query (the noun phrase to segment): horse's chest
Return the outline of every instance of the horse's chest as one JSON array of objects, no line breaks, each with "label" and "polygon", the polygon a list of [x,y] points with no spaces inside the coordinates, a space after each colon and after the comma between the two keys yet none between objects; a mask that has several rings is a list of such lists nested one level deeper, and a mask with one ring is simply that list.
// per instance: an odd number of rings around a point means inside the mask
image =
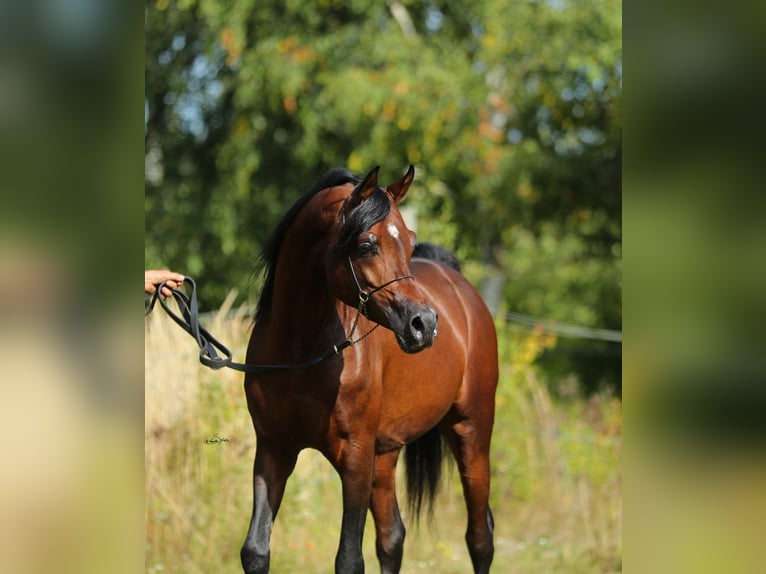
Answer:
[{"label": "horse's chest", "polygon": [[248,406],[257,432],[264,436],[289,438],[305,446],[311,446],[317,442],[317,438],[323,436],[327,431],[336,400],[333,392],[319,384],[312,386],[304,381],[299,384],[288,382],[276,383],[269,381],[265,383],[253,383],[248,390]]}]

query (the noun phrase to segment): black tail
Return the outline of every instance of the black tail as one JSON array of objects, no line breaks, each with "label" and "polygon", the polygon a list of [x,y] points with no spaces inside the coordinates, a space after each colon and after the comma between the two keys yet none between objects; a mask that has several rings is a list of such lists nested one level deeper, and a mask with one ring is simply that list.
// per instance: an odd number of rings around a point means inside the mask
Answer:
[{"label": "black tail", "polygon": [[409,510],[418,522],[425,501],[430,518],[433,514],[433,503],[438,490],[442,467],[443,448],[441,435],[436,426],[405,447],[405,467]]},{"label": "black tail", "polygon": [[460,272],[461,268],[460,264],[456,256],[451,252],[445,248],[426,242],[424,243],[418,243],[415,247],[413,254],[413,257],[417,257],[432,260],[452,268]]}]

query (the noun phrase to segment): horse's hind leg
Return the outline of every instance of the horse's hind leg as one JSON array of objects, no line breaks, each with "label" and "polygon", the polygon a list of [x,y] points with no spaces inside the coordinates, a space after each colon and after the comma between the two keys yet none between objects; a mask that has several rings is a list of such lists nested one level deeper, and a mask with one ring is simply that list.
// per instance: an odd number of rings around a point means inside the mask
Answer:
[{"label": "horse's hind leg", "polygon": [[468,524],[466,534],[466,540],[475,572],[483,574],[488,572],[494,555],[493,534],[494,525],[489,503],[490,476],[489,453],[490,438],[492,429],[492,417],[490,412],[489,420],[483,417],[468,419],[460,417],[460,421],[442,428],[445,437],[458,463],[468,515]]},{"label": "horse's hind leg", "polygon": [[277,514],[284,492],[287,479],[292,472],[297,458],[297,453],[287,452],[259,441],[255,456],[253,482],[254,493],[253,508],[249,529],[240,554],[242,564],[245,574],[264,574],[269,571],[270,561],[270,537],[272,526]]},{"label": "horse's hind leg", "polygon": [[382,574],[395,574],[399,572],[401,566],[405,533],[405,528],[402,521],[396,497],[395,482],[395,470],[400,450],[378,455],[375,460],[374,480],[370,506],[376,529],[376,550]]}]

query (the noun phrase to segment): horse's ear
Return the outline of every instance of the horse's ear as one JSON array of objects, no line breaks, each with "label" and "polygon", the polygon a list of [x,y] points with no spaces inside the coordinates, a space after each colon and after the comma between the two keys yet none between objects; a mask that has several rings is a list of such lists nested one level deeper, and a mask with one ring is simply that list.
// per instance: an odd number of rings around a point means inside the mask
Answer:
[{"label": "horse's ear", "polygon": [[377,177],[380,166],[375,166],[365,177],[362,182],[347,199],[343,208],[343,215],[345,219],[353,210],[371,196],[373,192],[377,189]]},{"label": "horse's ear", "polygon": [[414,179],[414,166],[410,165],[405,175],[388,186],[387,188],[397,205],[403,200],[410,186]]}]

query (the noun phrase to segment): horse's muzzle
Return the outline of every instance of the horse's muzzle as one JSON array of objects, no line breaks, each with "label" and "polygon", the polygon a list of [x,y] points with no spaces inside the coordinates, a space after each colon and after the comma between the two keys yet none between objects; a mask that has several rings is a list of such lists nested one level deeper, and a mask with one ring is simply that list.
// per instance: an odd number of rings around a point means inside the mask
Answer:
[{"label": "horse's muzzle", "polygon": [[411,309],[411,313],[407,314],[403,328],[396,336],[397,341],[401,349],[407,353],[416,353],[432,346],[437,335],[438,315],[429,305]]}]

